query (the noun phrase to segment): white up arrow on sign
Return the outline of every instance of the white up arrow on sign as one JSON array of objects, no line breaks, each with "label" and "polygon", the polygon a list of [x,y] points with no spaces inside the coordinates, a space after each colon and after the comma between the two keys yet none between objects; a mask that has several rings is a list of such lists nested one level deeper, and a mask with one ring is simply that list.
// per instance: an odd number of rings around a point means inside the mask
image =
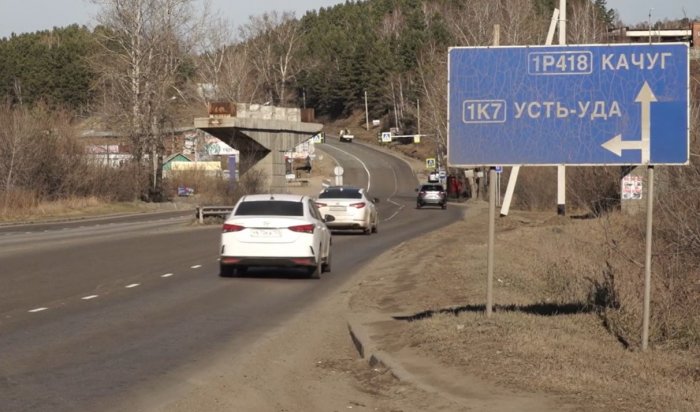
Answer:
[{"label": "white up arrow on sign", "polygon": [[620,157],[623,150],[641,150],[641,164],[648,164],[650,160],[651,116],[650,111],[652,102],[656,102],[657,100],[646,80],[635,100],[635,102],[641,103],[641,140],[627,141],[623,141],[621,135],[619,134],[602,144],[602,147]]}]

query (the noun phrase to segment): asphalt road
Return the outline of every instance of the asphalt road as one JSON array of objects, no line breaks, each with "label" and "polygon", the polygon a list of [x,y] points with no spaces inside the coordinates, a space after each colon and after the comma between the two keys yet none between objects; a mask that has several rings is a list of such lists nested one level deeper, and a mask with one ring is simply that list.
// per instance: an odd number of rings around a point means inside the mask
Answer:
[{"label": "asphalt road", "polygon": [[0,411],[128,410],[133,394],[176,390],[183,376],[220,356],[224,346],[232,343],[241,350],[229,356],[245,356],[246,349],[298,312],[309,310],[322,297],[338,291],[364,263],[405,240],[453,222],[461,216],[459,208],[415,210],[416,179],[406,162],[360,144],[329,141],[320,148],[336,158],[345,169],[344,183],[369,187],[369,194],[379,198],[380,225],[378,235],[334,234],[332,271],[313,281],[294,271],[257,271],[245,278],[219,278],[218,269],[219,226],[198,226],[190,213],[168,213],[38,225],[17,225],[0,228]]}]

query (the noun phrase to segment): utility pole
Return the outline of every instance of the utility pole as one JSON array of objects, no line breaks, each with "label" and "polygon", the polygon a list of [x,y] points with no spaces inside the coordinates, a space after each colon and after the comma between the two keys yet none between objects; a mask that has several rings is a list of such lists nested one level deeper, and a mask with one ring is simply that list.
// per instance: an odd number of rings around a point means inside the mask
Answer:
[{"label": "utility pole", "polygon": [[365,89],[364,93],[365,103],[366,121],[366,130],[369,131],[369,124],[368,109],[368,105],[367,92]]},{"label": "utility pole", "polygon": [[420,121],[420,101],[421,100],[417,99],[417,131],[419,136],[421,134]]},{"label": "utility pole", "polygon": [[[559,165],[557,168],[557,211],[558,215],[563,216],[566,214],[566,169],[565,165]],[[559,43],[561,45],[566,45],[566,0],[560,0]]]}]

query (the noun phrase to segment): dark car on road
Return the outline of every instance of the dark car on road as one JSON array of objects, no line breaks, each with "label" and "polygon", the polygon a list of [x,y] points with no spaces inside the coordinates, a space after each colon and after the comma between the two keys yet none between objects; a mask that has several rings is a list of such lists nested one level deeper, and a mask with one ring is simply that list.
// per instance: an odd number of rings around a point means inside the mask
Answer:
[{"label": "dark car on road", "polygon": [[421,208],[424,206],[438,206],[446,210],[447,202],[447,195],[442,184],[429,183],[427,184],[423,184],[415,190],[418,192],[417,197],[417,208]]}]

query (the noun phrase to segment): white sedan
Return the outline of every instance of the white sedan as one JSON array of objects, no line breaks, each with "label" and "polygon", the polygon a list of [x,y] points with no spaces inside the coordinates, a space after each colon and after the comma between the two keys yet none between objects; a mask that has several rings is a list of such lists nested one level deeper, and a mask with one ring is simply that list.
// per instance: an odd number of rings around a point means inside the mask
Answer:
[{"label": "white sedan", "polygon": [[245,273],[249,267],[296,267],[307,268],[311,278],[319,278],[321,273],[331,270],[331,233],[325,222],[333,222],[333,217],[321,215],[312,198],[307,196],[284,194],[257,194],[242,197],[235,206],[231,214],[224,223],[220,246],[220,275],[226,277]]},{"label": "white sedan", "polygon": [[358,229],[369,235],[378,231],[378,214],[375,204],[379,200],[376,198],[370,199],[364,189],[350,186],[330,186],[322,190],[315,202],[322,214],[334,216],[334,220],[328,223],[328,227],[333,230],[350,229]]}]

